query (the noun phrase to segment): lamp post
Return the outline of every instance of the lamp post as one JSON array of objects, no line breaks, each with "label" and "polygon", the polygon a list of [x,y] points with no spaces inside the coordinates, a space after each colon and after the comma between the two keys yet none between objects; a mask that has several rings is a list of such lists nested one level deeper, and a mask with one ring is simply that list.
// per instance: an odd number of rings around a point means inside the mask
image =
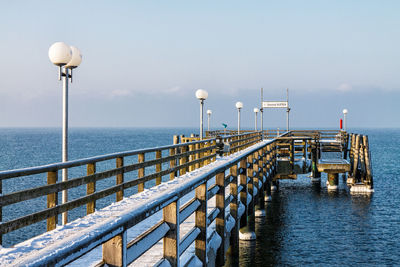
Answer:
[{"label": "lamp post", "polygon": [[[52,63],[59,67],[59,80],[63,80],[63,99],[62,140],[62,162],[68,162],[68,79],[71,79],[72,83],[72,69],[73,69],[79,66],[82,60],[82,57],[79,49],[73,46],[69,46],[62,42],[56,42],[49,48],[48,55]],[[62,173],[62,181],[68,181],[68,170],[63,168]],[[62,203],[66,203],[68,200],[68,195],[66,190],[62,190]],[[68,220],[67,217],[67,211],[62,214],[62,224],[66,224]]]},{"label": "lamp post", "polygon": [[195,94],[196,96],[200,101],[200,140],[204,139],[203,138],[203,112],[204,100],[207,99],[208,95],[208,92],[202,89],[198,89]]},{"label": "lamp post", "polygon": [[255,131],[257,131],[257,115],[260,110],[258,108],[254,108],[253,110],[255,114]]},{"label": "lamp post", "polygon": [[236,107],[238,111],[238,136],[240,133],[240,112],[243,107],[243,103],[241,102],[236,102]]},{"label": "lamp post", "polygon": [[208,133],[210,130],[210,119],[212,112],[211,110],[207,110],[208,119],[207,123],[208,121],[207,125],[208,123]]},{"label": "lamp post", "polygon": [[348,111],[347,109],[343,109],[344,121],[344,131],[347,131],[347,127],[346,122],[347,124],[346,118]]}]

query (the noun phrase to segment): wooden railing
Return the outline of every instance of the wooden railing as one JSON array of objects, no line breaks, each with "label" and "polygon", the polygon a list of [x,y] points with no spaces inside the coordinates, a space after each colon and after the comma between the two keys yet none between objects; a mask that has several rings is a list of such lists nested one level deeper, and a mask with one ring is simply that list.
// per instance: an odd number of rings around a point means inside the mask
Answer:
[{"label": "wooden railing", "polygon": [[[55,229],[58,222],[58,215],[76,208],[86,205],[86,214],[94,213],[97,201],[115,193],[115,200],[120,201],[125,195],[125,190],[135,187],[137,193],[144,190],[145,186],[159,185],[163,178],[173,179],[177,176],[205,165],[215,160],[216,156],[215,138],[206,140],[139,150],[123,152],[72,161],[22,169],[0,172],[0,239],[5,234],[9,233],[21,228],[46,220],[48,231]],[[45,209],[27,214],[7,221],[1,220],[3,207],[12,205],[45,196],[47,197],[47,204]],[[47,185],[32,187],[2,194],[2,181],[23,177],[28,180],[32,175],[47,175]],[[261,132],[253,132],[236,136],[225,136],[223,141],[231,143],[231,153],[244,149],[260,141],[261,137]],[[80,196],[65,203],[58,203],[58,194],[64,190],[69,190],[86,185],[86,194]],[[67,181],[60,181],[58,177],[62,169],[69,169],[86,165],[86,174],[71,178]],[[96,190],[96,183],[105,179],[115,177],[115,184],[100,190]],[[96,171],[97,164],[105,161],[114,161],[115,167],[100,171]],[[126,181],[125,176],[130,173],[133,175],[132,179]]]},{"label": "wooden railing", "polygon": [[[235,150],[256,144],[247,150],[237,154],[218,165],[218,162],[211,168],[201,172],[196,176],[170,188],[163,193],[142,203],[141,207],[131,205],[130,210],[126,211],[123,219],[114,221],[105,227],[101,224],[96,228],[91,227],[91,235],[88,235],[76,242],[62,241],[52,255],[37,253],[26,262],[22,261],[21,264],[35,265],[39,266],[62,265],[74,260],[99,245],[103,245],[102,254],[103,261],[99,265],[125,266],[132,263],[162,239],[163,255],[157,266],[180,266],[180,257],[191,244],[195,243],[195,251],[194,255],[205,267],[210,259],[207,254],[214,235],[218,235],[222,239],[216,253],[216,265],[221,266],[225,263],[225,254],[230,246],[232,253],[238,253],[239,226],[244,228],[254,221],[255,204],[264,205],[264,191],[269,192],[270,182],[275,173],[276,159],[275,141],[256,143],[260,142],[258,133],[239,136],[232,136],[232,143],[237,143]],[[210,150],[214,151],[214,139],[203,142],[193,142],[146,151],[148,153],[164,149],[174,150],[171,156],[165,157],[166,162],[179,159],[200,153],[207,153],[204,157],[187,162],[183,162],[178,166],[173,166],[164,173],[157,173],[150,177],[154,178],[180,170],[199,163],[215,158],[215,153],[207,154]],[[157,213],[162,210],[162,220],[155,224],[148,230],[133,240],[127,240],[127,231],[134,226]],[[115,169],[112,173],[116,175],[132,169],[142,168],[151,164],[158,164],[163,160],[158,160],[145,163],[139,163]],[[195,221],[193,228],[184,236],[180,236],[179,226],[194,213]],[[211,141],[211,145],[195,150],[184,151],[184,147],[199,144],[206,144]],[[215,208],[209,211],[207,207],[209,200],[215,198]],[[145,176],[134,181],[135,185],[143,182],[150,178]],[[184,202],[183,197],[194,191],[194,197]],[[117,192],[126,187],[118,185],[111,192]],[[97,199],[85,197],[84,204]],[[239,212],[239,205],[245,206],[243,213]],[[209,226],[215,221],[215,229],[211,230]],[[92,164],[94,160],[86,160],[84,164]],[[235,221],[231,227],[227,222],[231,220]],[[207,231],[214,231],[210,236]],[[92,182],[91,178],[84,181]],[[182,152],[175,152],[178,148]],[[143,151],[138,151],[140,155]]]}]

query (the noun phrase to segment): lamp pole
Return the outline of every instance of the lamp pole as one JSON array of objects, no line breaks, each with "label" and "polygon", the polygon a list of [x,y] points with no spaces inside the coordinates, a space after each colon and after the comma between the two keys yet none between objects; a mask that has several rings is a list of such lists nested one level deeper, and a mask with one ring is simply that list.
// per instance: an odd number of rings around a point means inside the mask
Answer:
[{"label": "lamp pole", "polygon": [[208,128],[207,127],[208,131],[207,129],[208,133],[210,130],[210,119],[212,112],[211,110],[207,110],[208,119],[207,122],[208,126],[207,124]]},{"label": "lamp pole", "polygon": [[243,107],[243,103],[241,102],[237,102],[236,105],[236,107],[238,111],[238,133],[237,133],[239,136],[240,132],[240,112]]},{"label": "lamp pole", "polygon": [[344,121],[344,131],[347,131],[347,117],[346,119],[348,111],[347,109],[343,109]]},{"label": "lamp pole", "polygon": [[[54,64],[59,67],[59,81],[62,77],[63,89],[63,95],[62,126],[62,162],[68,162],[68,79],[71,79],[72,83],[72,69],[73,69],[79,66],[82,60],[82,56],[78,48],[73,46],[69,46],[62,42],[55,42],[49,49],[49,55],[50,61]],[[68,200],[68,194],[67,190],[62,190],[62,202],[64,205]],[[68,169],[62,169],[62,181],[68,181]],[[68,221],[68,216],[67,212],[62,212],[62,223],[64,226]]]},{"label": "lamp pole", "polygon": [[254,110],[253,110],[255,114],[255,131],[257,131],[257,115],[260,110],[258,108],[254,108]]},{"label": "lamp pole", "polygon": [[208,92],[202,89],[198,89],[195,94],[196,96],[200,101],[200,140],[203,140],[203,116],[204,100],[207,99],[208,95]]},{"label": "lamp pole", "polygon": [[290,110],[289,103],[289,98],[288,87],[287,90],[287,133],[289,130],[289,115],[291,108]]},{"label": "lamp pole", "polygon": [[263,140],[264,137],[263,122],[263,88],[261,88],[261,106],[260,110],[261,114],[261,136]]}]

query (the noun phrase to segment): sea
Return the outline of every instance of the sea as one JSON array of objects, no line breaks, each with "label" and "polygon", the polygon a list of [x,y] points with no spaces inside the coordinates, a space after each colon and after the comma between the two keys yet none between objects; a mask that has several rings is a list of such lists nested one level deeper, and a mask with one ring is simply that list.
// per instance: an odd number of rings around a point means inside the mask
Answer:
[{"label": "sea", "polygon": [[[345,177],[340,176],[338,192],[328,192],[326,186],[326,174],[322,175],[321,184],[312,184],[308,175],[299,175],[297,180],[280,180],[279,190],[273,193],[271,202],[266,204],[266,217],[256,219],[256,230],[257,240],[253,242],[240,242],[240,257],[227,257],[226,266],[400,266],[400,129],[348,129],[352,132],[368,135],[371,149],[375,192],[371,195],[351,195],[345,181]],[[172,144],[173,135],[189,135],[198,131],[190,128],[71,128],[69,132],[69,159],[71,160],[118,152]],[[0,128],[0,171],[49,164],[61,161],[61,130],[57,128]],[[8,247],[45,231],[45,223],[39,223],[3,236],[3,246]],[[42,174],[3,181],[3,193],[13,192],[36,185],[45,183],[46,179]],[[3,207],[3,221],[16,218],[29,211],[42,208],[46,201],[44,196],[26,204]],[[84,215],[84,209],[77,209],[70,212],[70,220]],[[108,205],[113,199],[109,198],[98,204],[97,209]],[[109,168],[111,163],[98,166],[99,170]],[[82,191],[71,192],[71,198],[77,197]],[[82,168],[76,168],[76,174],[82,172]],[[106,185],[98,184],[99,188]],[[74,176],[74,170],[69,175]]]}]

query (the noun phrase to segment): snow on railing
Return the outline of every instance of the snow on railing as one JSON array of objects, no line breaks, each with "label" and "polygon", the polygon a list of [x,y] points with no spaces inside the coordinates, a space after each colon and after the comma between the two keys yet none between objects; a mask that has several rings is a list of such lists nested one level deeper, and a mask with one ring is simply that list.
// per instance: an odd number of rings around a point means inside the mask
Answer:
[{"label": "snow on railing", "polygon": [[[190,262],[206,264],[214,259],[217,265],[223,265],[227,249],[226,244],[233,250],[238,250],[239,226],[254,231],[255,203],[264,208],[264,188],[268,188],[275,171],[276,159],[275,141],[262,141],[242,150],[217,159],[195,170],[181,175],[172,180],[165,182],[134,195],[56,229],[21,243],[11,248],[0,248],[0,265],[18,265],[35,266],[64,265],[78,258],[101,245],[102,249],[102,264],[125,266],[138,260],[143,254],[162,240],[161,260],[157,263],[175,266]],[[146,221],[148,228],[132,238],[130,231]],[[186,219],[194,215],[194,224],[184,233],[181,226],[188,223]]]}]

